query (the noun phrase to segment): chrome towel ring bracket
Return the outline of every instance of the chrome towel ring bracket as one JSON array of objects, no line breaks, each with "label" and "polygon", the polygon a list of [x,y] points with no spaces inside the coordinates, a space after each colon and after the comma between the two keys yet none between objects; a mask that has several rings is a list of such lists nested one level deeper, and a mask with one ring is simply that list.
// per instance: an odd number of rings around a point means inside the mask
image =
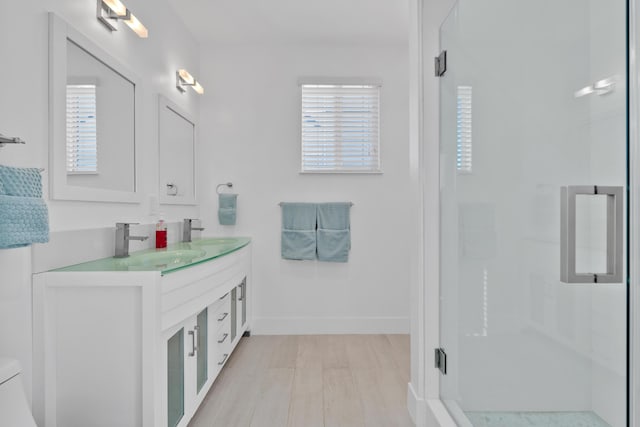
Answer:
[{"label": "chrome towel ring bracket", "polygon": [[229,188],[231,188],[233,187],[233,183],[229,182],[226,183],[218,184],[216,188],[216,192],[217,194],[221,194],[220,188],[225,186]]}]

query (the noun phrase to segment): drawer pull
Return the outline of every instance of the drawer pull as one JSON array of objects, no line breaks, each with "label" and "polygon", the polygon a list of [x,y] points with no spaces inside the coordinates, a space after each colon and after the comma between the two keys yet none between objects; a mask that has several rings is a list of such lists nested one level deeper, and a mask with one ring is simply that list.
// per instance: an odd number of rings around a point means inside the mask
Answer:
[{"label": "drawer pull", "polygon": [[246,276],[238,287],[240,287],[241,293],[239,300],[240,301],[244,300],[245,296],[246,286]]},{"label": "drawer pull", "polygon": [[224,356],[222,360],[222,361],[219,362],[218,365],[223,365],[227,359],[229,355],[230,354],[224,354]]},{"label": "drawer pull", "polygon": [[225,318],[230,314],[228,313],[223,313],[222,317],[218,318],[218,321],[221,322],[225,320]]},{"label": "drawer pull", "polygon": [[221,300],[225,299],[228,295],[228,293],[226,293],[226,294],[219,298],[219,300]]},{"label": "drawer pull", "polygon": [[188,354],[189,357],[191,357],[195,356],[196,349],[195,338],[195,331],[191,331],[191,330],[187,333],[191,336],[192,340],[192,351],[189,353]]},{"label": "drawer pull", "polygon": [[224,333],[223,338],[220,340],[218,340],[218,343],[222,343],[226,340],[229,335],[228,333]]}]

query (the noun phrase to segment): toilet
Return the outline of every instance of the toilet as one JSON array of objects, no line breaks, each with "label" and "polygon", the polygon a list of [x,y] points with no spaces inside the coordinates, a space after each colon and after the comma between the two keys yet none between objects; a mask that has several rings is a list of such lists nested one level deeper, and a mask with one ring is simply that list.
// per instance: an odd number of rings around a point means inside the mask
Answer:
[{"label": "toilet", "polygon": [[0,358],[0,426],[15,427],[37,427],[33,418],[23,390],[22,382],[20,374],[21,368],[17,360]]}]

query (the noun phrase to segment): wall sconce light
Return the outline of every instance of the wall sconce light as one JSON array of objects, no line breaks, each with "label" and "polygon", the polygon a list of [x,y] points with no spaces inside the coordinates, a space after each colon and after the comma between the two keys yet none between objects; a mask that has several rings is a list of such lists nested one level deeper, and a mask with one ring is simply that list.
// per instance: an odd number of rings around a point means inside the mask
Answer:
[{"label": "wall sconce light", "polygon": [[148,38],[148,30],[124,5],[120,0],[97,0],[97,19],[111,31],[117,31],[115,24],[118,20],[123,20],[140,38]]},{"label": "wall sconce light", "polygon": [[186,90],[185,86],[191,86],[195,92],[202,95],[204,92],[204,88],[200,84],[200,83],[196,81],[194,77],[189,74],[186,69],[181,69],[176,72],[176,86],[178,90],[183,94]]}]

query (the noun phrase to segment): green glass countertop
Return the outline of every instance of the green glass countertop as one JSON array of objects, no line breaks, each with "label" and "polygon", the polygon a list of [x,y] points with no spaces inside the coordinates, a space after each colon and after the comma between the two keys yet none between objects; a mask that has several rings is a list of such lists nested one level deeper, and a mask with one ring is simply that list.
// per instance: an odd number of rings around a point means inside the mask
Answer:
[{"label": "green glass countertop", "polygon": [[199,264],[224,256],[244,247],[250,243],[251,239],[247,237],[236,237],[232,238],[210,238],[195,240],[193,242],[173,244],[164,249],[149,249],[131,253],[128,258],[105,258],[52,270],[56,272],[97,272],[106,271],[110,272],[145,271],[159,271],[163,275]]}]

